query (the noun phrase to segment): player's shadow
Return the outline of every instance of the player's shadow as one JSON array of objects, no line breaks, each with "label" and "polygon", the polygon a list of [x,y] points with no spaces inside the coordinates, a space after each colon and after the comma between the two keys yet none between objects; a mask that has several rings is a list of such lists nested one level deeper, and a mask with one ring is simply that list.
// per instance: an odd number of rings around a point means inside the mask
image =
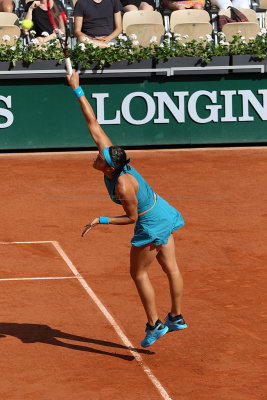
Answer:
[{"label": "player's shadow", "polygon": [[130,361],[134,360],[134,356],[130,355],[118,354],[118,353],[77,344],[70,343],[63,341],[58,340],[60,339],[82,342],[111,348],[131,350],[132,352],[148,354],[155,354],[147,350],[128,347],[120,344],[108,341],[93,339],[68,333],[55,329],[53,329],[46,325],[19,323],[4,323],[0,322],[0,339],[8,335],[16,337],[24,343],[34,343],[38,342],[56,346],[64,347],[70,349],[71,349],[105,355],[115,357]]}]

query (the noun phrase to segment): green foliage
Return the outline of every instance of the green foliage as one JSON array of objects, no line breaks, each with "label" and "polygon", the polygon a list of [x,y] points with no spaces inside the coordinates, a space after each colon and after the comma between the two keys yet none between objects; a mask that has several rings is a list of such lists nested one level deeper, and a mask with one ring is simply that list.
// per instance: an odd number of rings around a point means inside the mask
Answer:
[{"label": "green foliage", "polygon": [[[155,37],[151,38],[150,45],[146,47],[140,46],[134,34],[129,38],[120,34],[114,43],[110,43],[108,47],[101,49],[88,40],[87,42],[76,44],[73,50],[69,50],[70,57],[74,66],[78,64],[81,67],[89,68],[94,64],[95,68],[101,69],[118,61],[127,60],[129,64],[154,57],[159,60],[167,60],[174,57],[198,57],[207,63],[215,56],[224,56],[240,54],[255,54],[259,59],[267,58],[267,49],[266,30],[264,27],[255,39],[250,39],[247,43],[240,33],[234,36],[232,42],[226,42],[223,32],[218,34],[218,43],[215,44],[211,36],[207,35],[199,40],[188,41],[188,37],[176,34],[173,36],[167,33],[162,44],[157,45]],[[58,60],[59,64],[63,63],[64,57],[63,52],[57,39],[51,40],[48,44],[40,45],[37,39],[31,36],[29,44],[25,44],[22,38],[18,39],[14,45],[9,45],[10,39],[7,35],[4,38],[5,43],[0,45],[0,61],[10,61],[15,65],[17,61],[23,61],[27,63],[32,63],[37,60]]]}]

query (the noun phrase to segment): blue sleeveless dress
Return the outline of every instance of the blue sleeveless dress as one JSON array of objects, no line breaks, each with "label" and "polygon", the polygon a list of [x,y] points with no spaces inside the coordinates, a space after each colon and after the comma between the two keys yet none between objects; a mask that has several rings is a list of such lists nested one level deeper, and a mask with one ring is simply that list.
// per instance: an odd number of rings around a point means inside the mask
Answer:
[{"label": "blue sleeveless dress", "polygon": [[[184,221],[180,213],[166,201],[158,195],[156,195],[157,199],[155,204],[155,193],[140,174],[132,167],[127,164],[124,168],[121,173],[109,180],[104,174],[104,181],[112,201],[118,204],[122,203],[117,199],[114,192],[116,183],[120,175],[127,173],[135,177],[139,185],[138,191],[136,195],[138,202],[138,214],[148,210],[148,212],[138,217],[134,231],[134,235],[131,241],[132,246],[140,247],[149,243],[153,243],[156,245],[163,245],[168,243],[168,240],[172,232],[176,231],[184,225]],[[154,205],[154,206],[150,211],[149,209]]]}]

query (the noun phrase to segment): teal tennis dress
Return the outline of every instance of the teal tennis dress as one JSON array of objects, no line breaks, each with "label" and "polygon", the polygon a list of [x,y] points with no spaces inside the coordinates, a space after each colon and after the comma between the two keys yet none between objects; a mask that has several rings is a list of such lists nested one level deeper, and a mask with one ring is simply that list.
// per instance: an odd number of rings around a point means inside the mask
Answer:
[{"label": "teal tennis dress", "polygon": [[[140,186],[136,195],[138,202],[138,215],[148,210],[148,212],[138,217],[134,231],[134,235],[131,241],[132,246],[140,247],[149,243],[153,243],[157,245],[167,244],[171,233],[181,228],[184,224],[183,218],[177,210],[168,204],[169,203],[155,193],[140,174],[132,167],[126,164],[121,173],[109,179],[104,175],[104,181],[112,201],[118,204],[122,203],[117,199],[114,192],[116,183],[120,175],[127,173],[131,174],[137,181]],[[156,204],[155,201],[155,195],[156,197]],[[149,210],[152,206],[153,208]]]}]

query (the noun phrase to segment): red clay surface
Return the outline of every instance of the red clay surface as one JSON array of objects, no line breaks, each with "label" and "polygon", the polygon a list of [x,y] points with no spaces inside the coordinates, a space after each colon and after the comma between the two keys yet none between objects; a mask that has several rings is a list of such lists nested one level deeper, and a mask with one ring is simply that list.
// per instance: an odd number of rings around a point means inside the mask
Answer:
[{"label": "red clay surface", "polygon": [[[147,351],[141,349],[140,342],[143,337],[146,319],[134,285],[129,275],[129,252],[133,226],[98,226],[81,239],[82,227],[98,215],[121,215],[122,209],[108,198],[101,173],[90,168],[95,154],[90,153],[76,154],[10,155],[0,156],[1,174],[1,209],[0,242],[29,241],[58,241],[75,266],[108,310],[172,399],[183,400],[255,400],[266,398],[267,388],[266,370],[267,348],[266,338],[267,296],[266,284],[267,270],[266,240],[267,236],[266,186],[267,176],[267,147],[254,149],[128,152],[136,169],[144,176],[154,189],[182,213],[187,224],[175,236],[178,261],[184,278],[183,314],[189,326],[188,330],[167,334]],[[1,358],[0,399],[7,400],[89,400],[119,400],[162,399],[161,395],[84,289],[77,279],[47,280],[28,280],[0,281],[1,304],[0,337]],[[52,244],[34,244],[8,245],[0,244],[0,279],[36,277],[69,277],[73,274]],[[170,307],[167,281],[156,261],[151,267],[151,278],[156,288],[159,316],[163,319]]]}]

